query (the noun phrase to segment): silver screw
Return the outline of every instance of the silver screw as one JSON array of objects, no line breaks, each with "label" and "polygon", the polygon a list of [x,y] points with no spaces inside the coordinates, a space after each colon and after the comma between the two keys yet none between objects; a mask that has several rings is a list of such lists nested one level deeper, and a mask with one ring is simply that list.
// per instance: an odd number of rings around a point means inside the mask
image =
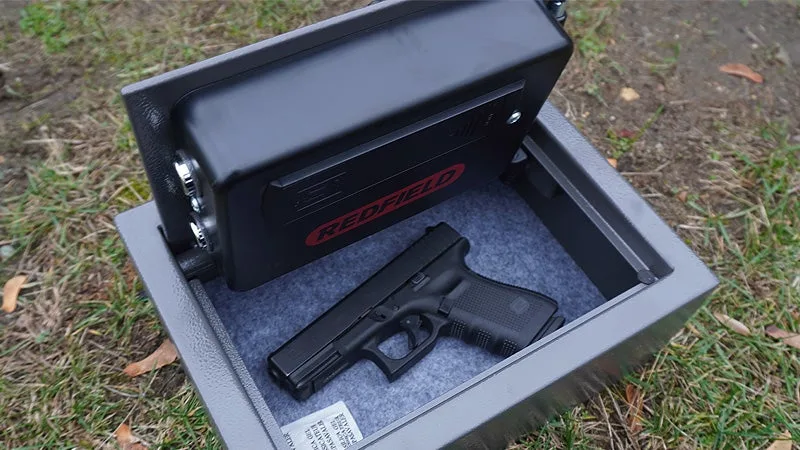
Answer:
[{"label": "silver screw", "polygon": [[190,203],[192,210],[198,213],[202,212],[202,201],[196,197],[190,197]]},{"label": "silver screw", "polygon": [[197,193],[197,186],[193,171],[188,161],[182,160],[174,163],[174,168],[181,181],[183,190],[187,197],[194,197]]},{"label": "silver screw", "polygon": [[555,19],[561,22],[562,20],[566,19],[566,0],[551,0],[547,5],[548,10],[549,10]]},{"label": "silver screw", "polygon": [[209,246],[205,232],[204,227],[195,220],[192,220],[189,225],[197,243],[200,248],[204,250],[209,250]]},{"label": "silver screw", "polygon": [[516,123],[521,119],[522,115],[521,111],[515,110],[509,117],[507,120],[507,124],[511,125]]}]

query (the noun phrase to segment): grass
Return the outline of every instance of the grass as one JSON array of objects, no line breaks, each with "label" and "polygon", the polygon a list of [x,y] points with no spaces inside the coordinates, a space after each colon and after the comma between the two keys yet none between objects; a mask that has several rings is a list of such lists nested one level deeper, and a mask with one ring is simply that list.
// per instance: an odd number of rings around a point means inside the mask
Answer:
[{"label": "grass", "polygon": [[257,26],[262,27],[268,27],[276,33],[283,33],[297,27],[298,23],[302,23],[311,20],[313,16],[322,6],[321,2],[317,0],[311,1],[283,0],[262,0],[258,5],[258,18],[256,22]]},{"label": "grass", "polygon": [[[132,381],[120,372],[127,363],[147,355],[165,336],[112,224],[113,215],[143,202],[150,193],[118,92],[120,86],[307,24],[330,12],[324,3],[284,0],[215,3],[68,1],[28,4],[14,23],[2,29],[4,64],[38,68],[5,85],[24,95],[10,97],[20,112],[48,93],[36,86],[56,83],[72,97],[33,114],[2,117],[9,137],[5,164],[23,164],[21,172],[5,171],[0,179],[0,246],[11,246],[13,256],[0,263],[0,282],[20,272],[31,277],[15,313],[0,315],[0,411],[4,411],[0,439],[7,448],[80,448],[113,447],[112,431],[123,421],[130,423],[136,436],[165,448],[220,448],[196,394],[176,364]],[[652,362],[622,383],[636,385],[645,395],[641,434],[632,434],[626,423],[628,406],[622,386],[614,386],[514,444],[518,448],[760,448],[787,429],[800,440],[800,353],[762,334],[764,327],[773,323],[787,330],[800,330],[800,236],[799,169],[800,149],[792,138],[794,125],[774,115],[772,119],[749,122],[720,119],[703,130],[721,137],[709,153],[698,186],[682,207],[680,234],[720,276],[721,287],[701,311]],[[565,79],[580,88],[563,94],[576,102],[594,98],[601,109],[606,84],[625,75],[627,61],[615,61],[607,55],[614,39],[624,42],[612,25],[620,3],[595,1],[570,4],[570,31],[577,39],[577,54]],[[632,137],[597,136],[606,152],[631,155],[642,150],[632,144],[647,137],[663,112],[659,108]],[[745,322],[753,332],[749,338],[733,333],[715,320],[713,312],[721,312]],[[58,78],[60,69],[72,69],[74,77]]]},{"label": "grass", "polygon": [[[0,440],[8,448],[79,448],[113,447],[112,431],[125,420],[139,437],[167,448],[220,448],[200,402],[177,365],[131,381],[120,370],[155,349],[165,337],[151,305],[141,294],[142,287],[113,226],[113,216],[148,199],[149,191],[130,127],[117,92],[122,85],[229,50],[312,21],[319,4],[288,0],[213,4],[162,3],[150,4],[76,1],[27,4],[11,31],[8,54],[17,56],[8,65],[37,64],[42,75],[73,66],[81,75],[59,87],[75,93],[75,99],[38,114],[5,123],[19,147],[10,149],[9,160],[24,151],[25,176],[1,180],[0,245],[12,246],[13,255],[0,266],[1,280],[20,272],[31,277],[14,313],[0,315],[0,335],[4,343],[0,355],[0,410],[4,411]],[[37,84],[37,80],[22,78],[14,89],[22,91]],[[39,93],[29,88],[25,100],[33,101]]]},{"label": "grass", "polygon": [[629,132],[626,134],[610,129],[607,132],[607,138],[612,149],[611,154],[613,158],[619,158],[632,150],[634,145],[641,139],[644,134],[662,114],[665,108],[661,104],[656,110],[645,122],[642,127],[634,132]]},{"label": "grass", "polygon": [[674,72],[678,64],[681,51],[681,46],[680,42],[665,42],[661,46],[669,51],[668,56],[661,56],[659,61],[648,63],[648,65],[652,73],[659,76],[663,79],[674,74]]},{"label": "grass", "polygon": [[609,17],[614,13],[619,2],[611,2],[593,1],[569,10],[569,26],[570,34],[575,40],[577,49],[583,57],[589,60],[601,58],[605,55],[608,37],[613,31],[608,21]]},{"label": "grass", "polygon": [[20,28],[25,34],[38,36],[42,41],[46,50],[51,53],[63,51],[72,39],[67,32],[67,25],[62,16],[62,5],[57,3],[53,4],[35,3],[26,6],[22,11],[19,23]]},{"label": "grass", "polygon": [[[721,281],[721,287],[708,305],[673,342],[642,380],[645,390],[676,395],[657,395],[652,401],[661,405],[651,419],[652,431],[674,441],[682,440],[683,433],[693,437],[704,448],[734,447],[755,448],[786,430],[791,430],[795,438],[800,438],[800,403],[796,393],[800,385],[800,367],[796,351],[766,336],[762,330],[772,323],[789,330],[800,330],[800,298],[795,281],[800,271],[800,237],[797,226],[800,215],[800,202],[796,194],[800,161],[800,146],[789,144],[785,132],[764,140],[760,150],[735,148],[726,149],[718,176],[737,181],[742,188],[725,192],[735,198],[736,207],[723,212],[716,209],[713,204],[691,203],[705,229],[692,243],[703,253]],[[721,312],[744,321],[754,333],[751,337],[740,336],[721,327],[711,315],[712,311]]]}]

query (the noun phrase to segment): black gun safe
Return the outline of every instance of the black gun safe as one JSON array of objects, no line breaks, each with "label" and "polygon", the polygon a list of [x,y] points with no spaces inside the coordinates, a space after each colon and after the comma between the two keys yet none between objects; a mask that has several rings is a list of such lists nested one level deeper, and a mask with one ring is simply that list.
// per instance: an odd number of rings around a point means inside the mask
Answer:
[{"label": "black gun safe", "polygon": [[[526,2],[384,2],[133,85],[123,92],[156,200],[118,215],[117,226],[164,325],[221,438],[228,448],[288,448],[280,427],[341,400],[347,405],[365,438],[355,447],[406,448],[499,448],[539,426],[544,420],[583,400],[651,356],[683,325],[717,283],[715,277],[572,125],[550,103],[541,104],[564,65],[564,33],[537,0]],[[440,221],[450,225],[472,243],[466,265],[487,278],[543,293],[558,302],[565,326],[504,359],[450,337],[441,339],[432,352],[392,384],[372,362],[362,360],[305,401],[297,401],[268,378],[266,357]],[[385,74],[371,81],[351,69],[367,63],[339,54],[350,68],[340,90],[381,87],[370,99],[391,98],[391,102],[418,101],[442,123],[466,110],[479,112],[448,130],[456,151],[424,158],[409,150],[412,169],[437,160],[447,169],[467,182],[454,196],[443,188],[383,224],[380,218],[359,223],[360,233],[321,233],[329,224],[291,218],[282,229],[274,221],[326,201],[347,211],[360,204],[341,201],[351,184],[336,168],[373,148],[354,143],[353,133],[337,133],[326,153],[347,155],[330,175],[324,158],[269,153],[287,173],[271,171],[266,160],[249,160],[251,146],[305,148],[324,139],[315,125],[336,110],[333,128],[375,119],[356,134],[391,150],[368,164],[400,164],[391,159],[409,145],[391,145],[417,133],[405,126],[387,142],[384,137],[400,120],[414,125],[426,119],[403,105],[394,116],[377,101],[350,108],[334,95],[323,107],[300,95],[300,105],[250,83],[264,72],[287,82],[314,79],[307,71],[292,72],[292,57],[309,60],[347,42],[377,42],[359,38],[358,33],[375,33],[397,52],[426,56],[452,47],[454,56],[432,73],[417,73],[428,87],[446,85],[465,96],[406,90],[402,80],[391,82],[391,74],[408,69],[387,62]],[[451,41],[462,27],[477,40],[492,35],[493,54],[523,61],[503,69],[495,84],[465,84],[459,76],[473,77],[491,67],[482,60],[461,68],[478,43]],[[326,181],[317,190],[300,189],[292,202],[278,195],[287,187],[317,175]],[[473,173],[448,157],[464,147],[476,152],[468,166],[484,169]],[[251,109],[233,111],[217,92],[231,91]],[[258,114],[261,94],[286,115]],[[498,149],[480,147],[500,127],[513,127],[492,142]],[[425,135],[410,147],[445,142],[435,135]],[[181,176],[203,170],[202,182],[182,183]],[[188,193],[204,192],[204,204],[186,201]],[[351,189],[358,194],[379,183],[372,179]],[[294,237],[304,238],[307,248],[286,246]],[[524,67],[533,67],[544,76],[532,80]],[[409,168],[410,180],[427,180]],[[531,46],[546,56],[530,58]],[[211,97],[203,108],[192,101]],[[443,186],[459,182],[452,173]],[[406,32],[403,23],[413,23],[415,32]]]}]

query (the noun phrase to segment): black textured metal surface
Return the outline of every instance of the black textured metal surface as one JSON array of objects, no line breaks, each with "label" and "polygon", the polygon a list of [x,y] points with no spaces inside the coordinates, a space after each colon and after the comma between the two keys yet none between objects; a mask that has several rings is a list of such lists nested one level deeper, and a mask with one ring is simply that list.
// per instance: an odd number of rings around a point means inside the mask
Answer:
[{"label": "black textured metal surface", "polygon": [[430,8],[441,2],[424,0],[416,1],[387,0],[378,5],[353,11],[207,60],[127,86],[121,90],[152,189],[167,240],[176,248],[186,245],[192,238],[186,219],[189,208],[172,165],[178,149],[173,134],[172,109],[181,98],[198,88],[239,74],[370,27]]},{"label": "black textured metal surface", "polygon": [[518,1],[448,1],[435,8],[319,45],[315,48],[191,92],[176,105],[173,119],[176,142],[196,166],[197,184],[204,187],[202,219],[210,224],[204,236],[227,286],[240,291],[248,290],[362,239],[467,190],[497,178],[504,171],[570,57],[572,44],[565,32],[535,0]]}]

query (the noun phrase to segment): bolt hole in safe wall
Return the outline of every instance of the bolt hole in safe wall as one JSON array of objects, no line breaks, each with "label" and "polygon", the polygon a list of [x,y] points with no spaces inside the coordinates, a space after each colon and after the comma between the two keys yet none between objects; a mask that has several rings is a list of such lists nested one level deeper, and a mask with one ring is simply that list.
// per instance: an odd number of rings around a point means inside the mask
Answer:
[{"label": "bolt hole in safe wall", "polygon": [[[270,437],[272,423],[281,426],[288,445],[297,448],[337,448],[372,442],[466,386],[509,365],[526,349],[615,298],[663,278],[672,269],[630,232],[642,259],[615,235],[579,189],[558,147],[540,148],[534,138],[540,113],[573,48],[559,22],[565,18],[564,2],[499,1],[489,2],[386,2],[125,88],[123,93],[153,190],[163,242],[181,270],[234,371],[254,406]],[[191,348],[183,347],[145,273],[135,239],[125,234],[125,214],[118,221],[127,244],[194,380]],[[199,389],[226,444],[239,438],[223,432],[228,418],[215,416],[211,395]]]}]

